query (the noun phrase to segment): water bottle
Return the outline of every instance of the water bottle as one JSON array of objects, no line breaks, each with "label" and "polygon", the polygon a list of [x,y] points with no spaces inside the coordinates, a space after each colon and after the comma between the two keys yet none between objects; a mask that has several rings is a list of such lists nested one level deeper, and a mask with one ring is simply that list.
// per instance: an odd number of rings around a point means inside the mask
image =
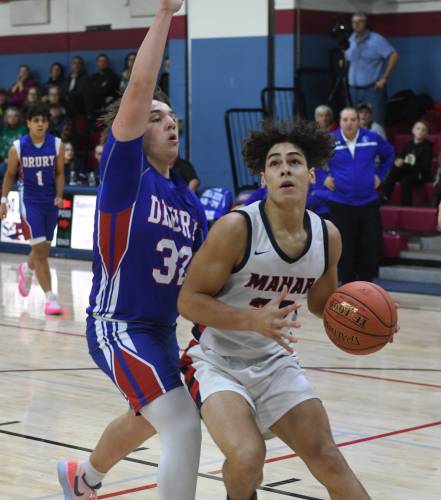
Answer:
[{"label": "water bottle", "polygon": [[76,183],[76,175],[74,170],[71,170],[70,173],[69,181],[69,185],[75,185]]},{"label": "water bottle", "polygon": [[89,186],[94,186],[96,185],[95,174],[93,171],[91,171],[88,176],[88,182]]}]

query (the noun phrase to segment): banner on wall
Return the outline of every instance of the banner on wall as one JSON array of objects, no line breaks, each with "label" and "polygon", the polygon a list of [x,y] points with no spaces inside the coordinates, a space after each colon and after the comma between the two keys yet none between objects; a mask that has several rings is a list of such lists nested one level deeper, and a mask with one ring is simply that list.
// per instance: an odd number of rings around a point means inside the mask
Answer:
[{"label": "banner on wall", "polygon": [[87,250],[91,250],[93,246],[94,215],[95,211],[96,196],[84,195],[74,195],[73,202],[73,214],[71,236],[71,249]]}]

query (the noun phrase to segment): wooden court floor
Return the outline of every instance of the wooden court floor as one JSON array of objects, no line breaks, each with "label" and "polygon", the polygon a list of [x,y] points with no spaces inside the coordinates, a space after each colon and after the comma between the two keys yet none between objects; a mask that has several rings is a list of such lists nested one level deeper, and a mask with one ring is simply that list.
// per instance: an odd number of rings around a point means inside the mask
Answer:
[{"label": "wooden court floor", "polygon": [[[94,365],[88,354],[84,333],[84,315],[91,281],[90,262],[51,259],[54,284],[64,309],[63,317],[44,318],[42,292],[35,286],[26,300],[19,296],[16,283],[17,267],[22,257],[0,253],[0,500],[38,500],[63,498],[56,478],[56,462],[63,458],[83,458],[95,444],[107,423],[126,410],[125,402],[109,381]],[[394,343],[377,353],[367,356],[352,356],[341,352],[328,341],[320,321],[309,314],[304,306],[300,316],[303,324],[298,345],[300,360],[329,413],[335,440],[374,500],[441,500],[441,297],[404,294],[393,294],[400,307],[399,313],[401,329]],[[282,500],[286,498],[320,500],[329,498],[323,487],[313,478],[299,458],[279,440],[267,441],[267,459],[259,500]],[[159,458],[159,443],[156,436],[116,466],[107,476],[99,498],[158,499],[155,483],[156,464]],[[226,497],[219,471],[224,460],[204,429],[197,500],[220,500]],[[179,338],[182,346],[189,337],[189,322],[179,321]]]}]

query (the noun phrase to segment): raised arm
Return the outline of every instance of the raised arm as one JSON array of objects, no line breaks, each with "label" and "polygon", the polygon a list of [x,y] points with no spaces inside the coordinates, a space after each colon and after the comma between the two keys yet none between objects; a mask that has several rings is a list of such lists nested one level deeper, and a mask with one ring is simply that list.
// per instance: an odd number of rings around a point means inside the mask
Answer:
[{"label": "raised arm", "polygon": [[337,287],[338,283],[337,270],[337,265],[341,255],[342,246],[341,237],[339,231],[330,221],[325,221],[328,229],[328,268],[326,272],[314,285],[309,292],[307,297],[308,309],[315,315],[321,318],[323,314],[324,307],[328,298]]},{"label": "raised arm", "polygon": [[0,219],[6,217],[7,211],[7,204],[6,200],[9,193],[16,179],[19,165],[19,158],[15,146],[12,146],[9,151],[8,158],[8,167],[4,177],[1,196],[2,200],[0,206]]},{"label": "raised arm", "polygon": [[181,8],[184,0],[161,0],[154,20],[138,51],[127,87],[123,95],[119,109],[112,126],[112,133],[118,141],[128,141],[144,135],[149,118],[149,113],[166,42],[173,14]]}]

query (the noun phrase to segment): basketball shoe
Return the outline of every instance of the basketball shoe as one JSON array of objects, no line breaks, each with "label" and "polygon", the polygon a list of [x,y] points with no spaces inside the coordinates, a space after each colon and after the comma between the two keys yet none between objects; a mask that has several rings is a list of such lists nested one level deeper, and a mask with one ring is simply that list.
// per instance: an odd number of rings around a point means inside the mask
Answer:
[{"label": "basketball shoe", "polygon": [[26,297],[29,295],[30,289],[32,284],[33,272],[29,268],[27,263],[24,262],[19,265],[18,272],[19,279],[18,284],[19,292],[21,296]]},{"label": "basketball shoe", "polygon": [[53,297],[49,299],[46,299],[45,306],[45,314],[48,315],[58,315],[62,314],[62,310],[60,305],[57,300],[56,296]]},{"label": "basketball shoe", "polygon": [[97,495],[96,490],[101,487],[101,483],[91,486],[86,482],[84,469],[81,463],[74,460],[67,461],[62,461],[58,462],[58,478],[64,492],[65,500],[97,500]]}]

